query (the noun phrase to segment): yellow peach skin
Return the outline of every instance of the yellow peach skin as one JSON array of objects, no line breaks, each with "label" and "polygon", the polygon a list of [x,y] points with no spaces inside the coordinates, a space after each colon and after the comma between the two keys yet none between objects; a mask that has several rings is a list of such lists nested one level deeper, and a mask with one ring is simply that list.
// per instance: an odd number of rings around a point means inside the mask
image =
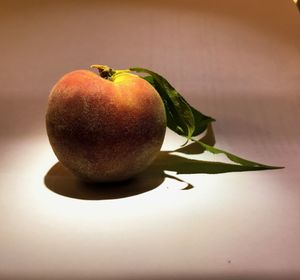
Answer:
[{"label": "yellow peach skin", "polygon": [[77,70],[64,75],[54,86],[49,96],[46,118],[46,127],[49,140],[54,152],[61,163],[76,175],[84,180],[98,182],[120,181],[130,178],[146,169],[152,162],[159,152],[164,138],[166,127],[166,116],[163,102],[157,92],[147,81],[136,75],[124,72],[117,73],[108,80],[88,70]]}]

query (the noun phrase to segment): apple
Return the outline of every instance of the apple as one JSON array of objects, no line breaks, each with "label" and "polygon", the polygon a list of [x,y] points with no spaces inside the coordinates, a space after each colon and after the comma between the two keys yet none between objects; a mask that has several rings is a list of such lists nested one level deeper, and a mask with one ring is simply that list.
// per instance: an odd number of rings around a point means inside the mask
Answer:
[{"label": "apple", "polygon": [[61,163],[77,176],[85,181],[100,182],[122,181],[132,177],[146,169],[151,164],[158,154],[164,139],[166,128],[166,115],[163,101],[155,89],[144,79],[127,71],[115,71],[108,67],[97,65],[100,75],[88,70],[77,70],[66,74],[55,84],[50,93],[46,115],[46,127],[49,140],[55,154]]}]

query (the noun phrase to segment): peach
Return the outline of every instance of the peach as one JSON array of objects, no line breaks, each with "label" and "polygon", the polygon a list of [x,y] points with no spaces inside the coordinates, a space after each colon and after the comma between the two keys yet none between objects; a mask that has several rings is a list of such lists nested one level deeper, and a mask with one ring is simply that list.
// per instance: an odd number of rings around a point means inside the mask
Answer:
[{"label": "peach", "polygon": [[166,118],[164,104],[158,93],[146,80],[136,75],[126,72],[103,72],[99,74],[86,70],[76,70],[65,75],[55,84],[49,96],[46,118],[46,127],[49,140],[55,154],[61,163],[81,179],[88,181],[99,182],[120,181],[130,178],[146,169],[153,161],[159,153],[164,138],[166,127]]}]

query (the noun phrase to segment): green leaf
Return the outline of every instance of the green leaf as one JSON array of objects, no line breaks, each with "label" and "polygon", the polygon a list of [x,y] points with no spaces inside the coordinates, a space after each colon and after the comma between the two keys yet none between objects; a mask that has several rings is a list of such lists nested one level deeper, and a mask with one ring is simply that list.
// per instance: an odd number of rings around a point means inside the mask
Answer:
[{"label": "green leaf", "polygon": [[[150,83],[157,91],[160,95],[164,103],[166,111],[167,121],[167,126],[172,130],[178,134],[187,137],[187,141],[184,145],[190,140],[191,140],[198,144],[205,150],[215,154],[225,154],[232,162],[237,163],[237,165],[233,164],[218,163],[221,168],[226,167],[227,172],[233,168],[237,171],[259,170],[272,169],[279,169],[284,167],[271,166],[244,159],[233,154],[209,145],[199,140],[194,139],[193,137],[198,135],[207,129],[209,123],[216,120],[201,113],[191,106],[170,84],[167,80],[160,75],[148,69],[134,67],[129,70],[141,73],[146,73],[150,75],[143,78]],[[203,166],[196,161],[193,161],[193,168],[203,168]],[[191,169],[192,165],[189,165]]]},{"label": "green leaf", "polygon": [[149,82],[152,86],[155,86],[154,80],[152,76],[146,76],[142,78]]},{"label": "green leaf", "polygon": [[204,115],[188,104],[188,103],[172,85],[164,78],[160,75],[150,70],[143,68],[133,67],[129,70],[141,73],[146,73],[150,75],[143,78],[146,80],[155,88],[160,95],[164,103],[166,111],[167,121],[167,126],[172,130],[178,134],[184,136],[189,140],[193,137],[201,133],[206,129],[208,124],[215,120]]},{"label": "green leaf", "polygon": [[143,78],[146,80],[157,90],[161,97],[164,103],[165,107],[166,114],[167,120],[167,126],[172,130],[177,133],[181,135],[185,135],[184,128],[181,127],[180,122],[180,118],[179,120],[175,112],[174,114],[175,109],[173,107],[168,95],[167,95],[163,89],[161,89],[160,85],[156,83],[155,82],[154,78],[151,76],[147,76]]},{"label": "green leaf", "polygon": [[194,116],[195,122],[195,129],[193,135],[194,136],[196,136],[205,131],[210,123],[216,120],[212,118],[203,114],[195,109],[195,108],[191,106],[191,109]]},{"label": "green leaf", "polygon": [[243,166],[249,168],[246,170],[254,170],[273,169],[280,169],[285,167],[280,167],[267,165],[248,160],[242,158],[233,154],[220,149],[214,147],[204,143],[202,141],[193,139],[193,141],[197,143],[202,146],[205,150],[210,152],[214,154],[223,154],[227,156],[230,160]]}]

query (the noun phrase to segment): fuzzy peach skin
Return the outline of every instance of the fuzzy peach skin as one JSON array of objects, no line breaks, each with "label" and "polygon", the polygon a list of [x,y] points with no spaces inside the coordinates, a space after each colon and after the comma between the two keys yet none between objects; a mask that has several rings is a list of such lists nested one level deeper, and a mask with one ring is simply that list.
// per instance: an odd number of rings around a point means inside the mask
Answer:
[{"label": "fuzzy peach skin", "polygon": [[121,181],[130,178],[146,169],[152,162],[159,152],[164,138],[166,127],[166,116],[163,102],[157,92],[147,81],[136,75],[129,73],[121,73],[114,76],[112,80],[105,79],[88,70],[78,70],[65,74],[54,86],[49,97],[46,118],[46,127],[50,143],[56,156],[62,164],[83,180],[97,182]]}]

